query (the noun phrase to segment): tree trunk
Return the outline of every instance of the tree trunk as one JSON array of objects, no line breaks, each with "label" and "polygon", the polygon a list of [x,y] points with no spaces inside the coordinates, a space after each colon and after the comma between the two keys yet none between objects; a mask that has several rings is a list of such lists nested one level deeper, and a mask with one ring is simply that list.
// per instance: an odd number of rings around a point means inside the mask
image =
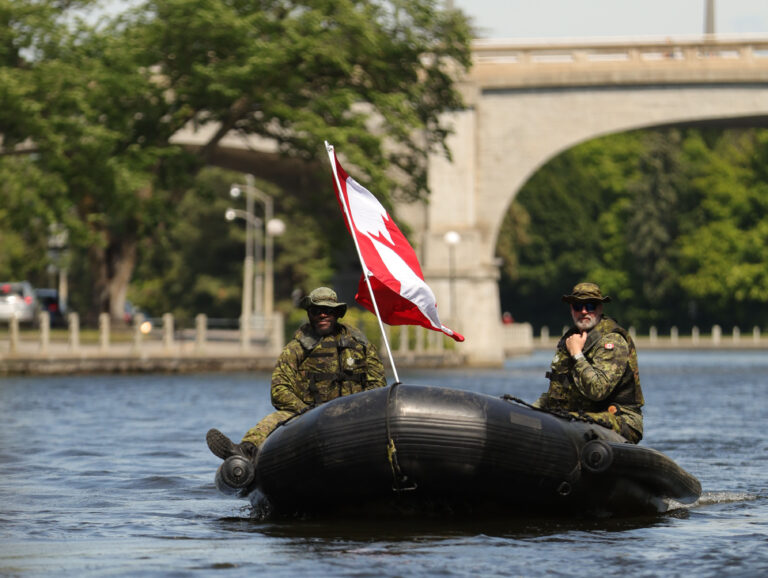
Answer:
[{"label": "tree trunk", "polygon": [[108,312],[113,323],[124,323],[126,293],[136,263],[137,241],[135,235],[130,234],[110,239],[105,247],[99,246],[92,246],[89,252],[92,269],[95,273],[94,301],[95,310],[99,313]]}]

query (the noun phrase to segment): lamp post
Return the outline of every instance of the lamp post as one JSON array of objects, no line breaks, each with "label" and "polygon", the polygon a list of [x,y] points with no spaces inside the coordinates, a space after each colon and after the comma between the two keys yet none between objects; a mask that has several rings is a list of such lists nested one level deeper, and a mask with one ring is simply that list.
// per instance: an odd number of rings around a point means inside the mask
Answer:
[{"label": "lamp post", "polygon": [[229,208],[224,215],[229,220],[233,220],[236,216],[240,216],[246,220],[246,249],[244,263],[243,290],[241,314],[241,328],[250,328],[253,305],[253,291],[254,251],[253,242],[254,234],[253,227],[255,218],[253,208],[254,191],[253,175],[246,175],[246,185],[233,184],[230,190],[230,196],[237,199],[245,188],[246,206],[246,211],[244,212]]},{"label": "lamp post", "polygon": [[[254,263],[258,261],[258,256],[255,260],[253,255],[259,255],[259,238],[258,234],[252,234],[253,242],[249,243],[246,234],[246,255],[245,270],[243,274],[243,314],[251,317],[254,312],[258,313],[259,309],[255,305],[261,294],[258,279],[253,283],[254,272]],[[258,217],[240,209],[234,209],[230,207],[224,214],[224,218],[228,221],[233,221],[239,217],[246,222],[246,227],[253,229],[257,229],[261,227],[262,221]]]},{"label": "lamp post", "polygon": [[461,242],[461,237],[459,233],[455,231],[447,231],[443,238],[444,242],[448,245],[449,255],[449,270],[450,312],[452,323],[456,323],[456,312],[455,279],[454,280],[455,270],[455,246]]},{"label": "lamp post", "polygon": [[265,291],[264,298],[265,306],[264,311],[266,316],[271,316],[274,311],[274,237],[282,235],[285,231],[285,223],[281,220],[271,215],[272,207],[270,202],[269,209],[270,216],[266,216],[265,227]]},{"label": "lamp post", "polygon": [[[244,191],[246,200],[246,212],[230,209],[226,213],[232,215],[232,219],[239,216],[247,221],[246,250],[246,274],[248,278],[244,280],[243,315],[251,316],[251,311],[268,318],[274,313],[274,237],[282,234],[286,229],[283,221],[274,217],[274,203],[273,198],[255,187],[253,175],[248,174],[245,185],[233,184],[229,194],[234,198],[238,198]],[[264,220],[254,216],[254,203],[256,199],[264,205]],[[264,265],[263,278],[261,272],[261,243],[262,237],[264,248]],[[258,272],[254,290],[254,276],[253,272],[254,254]]]}]

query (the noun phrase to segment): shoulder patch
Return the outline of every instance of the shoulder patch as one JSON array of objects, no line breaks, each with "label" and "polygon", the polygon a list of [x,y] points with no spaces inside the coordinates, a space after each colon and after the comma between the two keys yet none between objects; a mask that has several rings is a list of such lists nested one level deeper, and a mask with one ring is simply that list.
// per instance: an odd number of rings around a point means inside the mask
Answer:
[{"label": "shoulder patch", "polygon": [[605,349],[610,350],[614,349],[615,346],[614,343],[609,343],[611,342],[604,344]]}]

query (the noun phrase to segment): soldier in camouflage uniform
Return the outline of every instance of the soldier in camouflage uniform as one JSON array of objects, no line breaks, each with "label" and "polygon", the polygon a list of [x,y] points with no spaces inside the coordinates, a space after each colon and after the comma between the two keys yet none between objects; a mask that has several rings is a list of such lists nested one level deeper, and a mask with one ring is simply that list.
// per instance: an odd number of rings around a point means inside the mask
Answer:
[{"label": "soldier in camouflage uniform", "polygon": [[537,401],[534,406],[543,409],[564,411],[576,416],[585,416],[619,433],[632,443],[638,443],[642,437],[642,408],[644,401],[640,383],[636,348],[630,335],[612,319],[603,315],[603,303],[610,302],[610,297],[602,295],[599,287],[593,283],[580,283],[575,286],[571,294],[563,296],[562,300],[570,304],[574,324],[559,341],[547,377],[550,381],[549,389]]},{"label": "soldier in camouflage uniform", "polygon": [[271,401],[277,411],[268,415],[246,433],[240,444],[234,444],[218,430],[210,430],[206,438],[212,452],[223,460],[237,452],[252,458],[267,436],[286,420],[311,408],[336,398],[365,390],[386,386],[384,369],[374,347],[361,332],[337,321],[346,313],[347,304],[338,302],[336,293],[329,288],[319,287],[302,300],[301,306],[307,310],[309,321],[300,327],[281,353],[272,375]]}]

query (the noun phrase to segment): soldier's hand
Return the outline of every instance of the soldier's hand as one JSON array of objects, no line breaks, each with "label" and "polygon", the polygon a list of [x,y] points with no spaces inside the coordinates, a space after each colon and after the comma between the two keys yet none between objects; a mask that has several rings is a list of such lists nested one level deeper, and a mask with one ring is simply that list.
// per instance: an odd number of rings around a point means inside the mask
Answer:
[{"label": "soldier's hand", "polygon": [[567,338],[565,344],[568,352],[572,357],[577,354],[582,352],[587,338],[587,332],[583,332],[579,333],[575,333]]}]

